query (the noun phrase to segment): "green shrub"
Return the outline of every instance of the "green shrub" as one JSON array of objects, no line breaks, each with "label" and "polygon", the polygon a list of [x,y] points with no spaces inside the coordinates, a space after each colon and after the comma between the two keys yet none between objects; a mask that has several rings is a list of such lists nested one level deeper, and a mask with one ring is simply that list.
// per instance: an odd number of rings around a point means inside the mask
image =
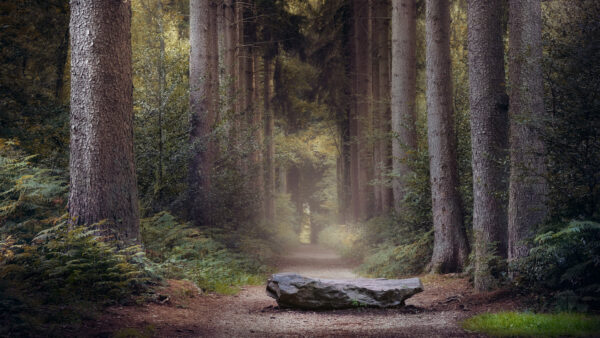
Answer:
[{"label": "green shrub", "polygon": [[564,310],[586,310],[590,308],[597,308],[600,303],[600,240],[600,224],[587,221],[573,221],[557,229],[541,233],[533,239],[533,246],[528,257],[517,262],[513,267],[518,273],[518,285],[539,294],[544,302],[548,301]]},{"label": "green shrub", "polygon": [[67,196],[67,182],[62,171],[45,169],[34,166],[31,162],[36,156],[28,156],[17,148],[18,142],[0,139],[0,233],[9,234],[20,240],[30,240],[35,234],[51,225],[53,220],[61,216],[64,212]]},{"label": "green shrub", "polygon": [[580,314],[567,313],[551,314],[543,314],[508,312],[502,312],[500,313],[490,313],[478,315],[465,320],[462,324],[463,328],[469,331],[479,332],[494,336],[534,336],[538,337],[573,336],[589,336],[596,335],[600,330],[600,318],[596,316],[591,316]]},{"label": "green shrub", "polygon": [[391,243],[385,243],[373,249],[371,254],[364,258],[364,262],[359,266],[358,271],[361,275],[382,278],[395,278],[422,273],[429,262],[432,253],[433,245],[433,229],[419,236],[415,236],[414,241],[407,241],[407,244],[395,245]]},{"label": "green shrub", "polygon": [[141,231],[144,244],[148,253],[148,257],[153,262],[151,269],[166,278],[188,279],[194,282],[202,289],[222,293],[234,293],[240,285],[261,284],[268,270],[256,260],[251,259],[240,253],[233,251],[213,238],[218,231],[201,231],[185,223],[179,223],[169,212],[161,212],[149,218],[141,219]]},{"label": "green shrub", "polygon": [[147,290],[150,279],[139,263],[143,257],[139,246],[118,250],[116,243],[103,241],[85,226],[68,230],[66,215],[59,220],[57,225],[40,233],[30,243],[21,244],[11,236],[3,235],[0,239],[0,304],[0,325],[0,334],[20,332],[24,330],[43,329],[47,324],[77,321],[92,314],[96,307],[104,305],[134,302],[134,295],[140,295]]}]

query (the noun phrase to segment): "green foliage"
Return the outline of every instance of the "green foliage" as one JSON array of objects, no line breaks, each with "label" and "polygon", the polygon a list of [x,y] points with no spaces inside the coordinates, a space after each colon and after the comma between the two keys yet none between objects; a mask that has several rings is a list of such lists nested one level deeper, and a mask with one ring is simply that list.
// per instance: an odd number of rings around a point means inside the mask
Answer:
[{"label": "green foliage", "polygon": [[598,78],[600,78],[600,67],[597,61],[600,57],[600,2],[592,0],[580,1],[554,1],[545,3],[543,36],[544,48],[544,69],[546,92],[546,106],[549,111],[548,118],[544,132],[548,159],[549,200],[551,217],[556,220],[579,218],[600,221],[600,156],[600,88]]},{"label": "green foliage", "polygon": [[548,314],[521,313],[515,312],[502,312],[500,313],[488,313],[475,316],[465,320],[462,324],[463,328],[469,331],[478,332],[493,336],[507,336],[512,337],[517,336],[522,337],[527,336],[542,337],[573,336],[592,336],[596,334],[600,331],[600,318],[596,316],[592,316],[581,314],[568,313]]},{"label": "green foliage", "polygon": [[231,250],[211,237],[220,237],[217,231],[201,231],[185,223],[179,223],[170,213],[162,212],[141,221],[141,233],[148,255],[153,263],[151,269],[166,278],[189,279],[205,290],[226,293],[236,292],[237,288],[242,285],[262,283],[268,270],[256,261],[248,258],[244,255]]},{"label": "green foliage", "polygon": [[168,208],[172,202],[185,193],[190,149],[189,144],[189,88],[188,73],[189,41],[186,34],[182,34],[180,25],[183,14],[174,6],[159,6],[159,1],[132,1],[133,14],[132,19],[132,43],[134,95],[134,124],[136,167],[142,210],[143,214],[150,214]]},{"label": "green foliage", "polygon": [[[508,282],[508,264],[506,259],[497,254],[498,247],[497,242],[487,243],[473,241],[472,251],[469,256],[469,263],[465,270],[466,273],[471,277],[470,280],[472,283],[476,279],[483,281],[482,285],[486,285],[490,289],[496,289]],[[477,263],[479,266],[479,272],[475,268]],[[482,252],[482,255],[476,255],[476,252]]]},{"label": "green foliage", "polygon": [[395,278],[422,273],[429,262],[432,253],[433,245],[433,229],[423,234],[412,239],[406,239],[407,244],[394,245],[390,243],[385,243],[375,248],[372,253],[365,258],[358,271],[361,275],[380,278]]},{"label": "green foliage", "polygon": [[0,313],[6,314],[0,321],[0,334],[20,332],[20,330],[42,329],[46,324],[76,321],[90,315],[98,305],[103,305],[133,302],[133,295],[140,295],[147,290],[150,279],[140,263],[144,256],[139,247],[118,249],[115,242],[105,242],[87,227],[80,227],[69,230],[67,224],[67,215],[60,219],[55,227],[41,231],[30,244],[18,244],[13,237],[4,235],[0,243],[0,295],[7,294],[11,296],[0,301]]},{"label": "green foliage", "polygon": [[50,226],[58,216],[64,213],[64,207],[66,203],[67,184],[62,172],[57,170],[51,170],[38,167],[30,163],[35,156],[28,156],[17,148],[18,142],[0,139],[0,233],[16,235],[18,239],[29,240],[38,232]]},{"label": "green foliage", "polygon": [[518,273],[520,285],[540,295],[545,303],[549,301],[562,310],[585,310],[598,307],[600,303],[600,241],[600,223],[581,221],[573,221],[566,225],[563,225],[554,230],[540,233],[533,240],[533,245],[529,255],[516,263],[515,268]]}]

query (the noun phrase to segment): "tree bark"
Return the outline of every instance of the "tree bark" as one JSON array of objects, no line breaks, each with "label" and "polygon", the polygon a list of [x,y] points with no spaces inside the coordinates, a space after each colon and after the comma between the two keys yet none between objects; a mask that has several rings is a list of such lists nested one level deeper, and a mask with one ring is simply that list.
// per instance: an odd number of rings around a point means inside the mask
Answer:
[{"label": "tree bark", "polygon": [[91,2],[74,0],[70,2],[71,10],[70,29],[72,50],[71,59],[71,105],[70,122],[71,128],[70,151],[70,180],[69,211],[72,225],[91,224],[104,220],[108,222],[95,226],[101,230],[107,230],[119,240],[129,243],[139,243],[139,216],[133,146],[133,124],[131,34],[131,6],[129,2],[104,0]]},{"label": "tree bark", "polygon": [[444,273],[459,271],[463,266],[468,256],[468,243],[463,225],[461,201],[458,189],[459,184],[457,165],[456,142],[453,124],[452,81],[450,50],[450,14],[448,1],[426,0],[426,52],[428,133],[433,216],[434,230],[434,245],[431,266],[433,272]]},{"label": "tree bark", "polygon": [[542,25],[540,0],[509,0],[509,50],[510,142],[510,158],[511,162],[508,219],[508,256],[510,261],[526,256],[529,250],[523,240],[532,235],[535,228],[545,220],[548,211],[546,204],[548,187],[545,178],[546,171],[544,154],[544,146],[540,131],[544,116],[542,65],[542,52],[541,33]]},{"label": "tree bark", "polygon": [[507,248],[507,220],[506,207],[502,197],[508,187],[506,171],[503,164],[508,146],[508,98],[505,91],[504,50],[502,38],[502,0],[492,0],[484,2],[476,0],[468,0],[469,88],[471,115],[472,163],[473,177],[473,228],[475,244],[475,288],[481,291],[489,290],[495,283],[489,263],[490,256],[495,255],[506,258]]},{"label": "tree bark", "polygon": [[210,201],[211,177],[215,153],[215,145],[211,134],[216,115],[215,85],[218,89],[218,72],[215,61],[217,36],[216,27],[216,4],[212,1],[190,0],[190,93],[191,127],[190,140],[192,148],[189,177],[189,198],[191,217],[196,225],[203,225],[210,221],[207,203]]},{"label": "tree bark", "polygon": [[371,58],[372,62],[372,111],[373,141],[373,177],[376,183],[372,185],[373,195],[373,209],[374,215],[380,215],[383,209],[382,202],[382,188],[381,181],[383,176],[382,159],[382,154],[380,151],[379,145],[383,136],[383,132],[381,127],[383,115],[383,105],[381,92],[380,73],[380,66],[383,67],[381,63],[380,53],[382,52],[381,37],[384,33],[380,24],[381,19],[378,17],[381,13],[380,8],[384,2],[382,1],[371,2],[371,33],[370,38],[372,42]]},{"label": "tree bark", "polygon": [[224,34],[224,56],[225,80],[227,97],[226,102],[226,110],[233,110],[233,104],[235,96],[235,79],[236,75],[235,66],[236,32],[235,13],[234,11],[233,0],[224,0],[223,9],[223,23],[225,31]]},{"label": "tree bark", "polygon": [[403,212],[403,201],[405,194],[407,178],[412,172],[407,162],[410,153],[416,149],[417,145],[415,100],[416,96],[416,7],[415,0],[392,1],[392,66],[391,99],[392,131],[394,135],[392,142],[393,171],[396,175],[392,181],[394,210],[399,214]]},{"label": "tree bark", "polygon": [[[391,49],[390,38],[390,21],[391,17],[390,13],[391,7],[390,0],[379,1],[378,13],[379,27],[376,29],[381,32],[379,35],[379,50],[378,54],[379,60],[379,79],[381,114],[379,127],[381,135],[377,146],[380,154],[383,172],[388,172],[391,168],[391,141],[390,137],[391,125],[390,94]],[[381,196],[381,213],[387,213],[390,209],[393,198],[392,192],[392,188],[388,185],[386,177],[382,175],[381,179],[387,183],[382,184],[380,192]]]}]

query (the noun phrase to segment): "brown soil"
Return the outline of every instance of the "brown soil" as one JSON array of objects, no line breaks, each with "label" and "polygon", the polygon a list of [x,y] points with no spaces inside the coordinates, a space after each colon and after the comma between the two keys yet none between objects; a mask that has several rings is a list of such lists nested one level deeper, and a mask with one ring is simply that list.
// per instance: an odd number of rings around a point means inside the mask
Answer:
[{"label": "brown soil", "polygon": [[[140,306],[109,307],[97,321],[85,323],[82,327],[65,332],[67,336],[109,337],[116,336],[188,337],[205,336],[214,337],[317,336],[342,336],[447,337],[482,336],[464,331],[460,326],[460,321],[477,313],[492,311],[516,309],[520,302],[506,291],[497,291],[490,293],[475,293],[465,278],[454,275],[435,276],[425,274],[422,278],[425,291],[407,300],[407,307],[400,309],[355,309],[317,312],[277,308],[274,300],[267,296],[263,286],[250,286],[243,288],[239,295],[227,296],[211,294],[199,294],[198,290],[192,283],[172,280],[160,293],[169,296],[162,304],[153,303]],[[282,258],[279,265],[279,271],[291,271],[312,277],[353,278],[352,266],[332,251],[315,245],[302,245]]]}]

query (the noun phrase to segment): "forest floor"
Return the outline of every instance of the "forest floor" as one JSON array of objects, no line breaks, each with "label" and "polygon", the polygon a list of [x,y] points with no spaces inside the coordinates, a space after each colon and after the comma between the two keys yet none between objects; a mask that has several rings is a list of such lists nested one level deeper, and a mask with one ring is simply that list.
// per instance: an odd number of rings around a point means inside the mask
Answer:
[{"label": "forest floor", "polygon": [[[406,301],[407,307],[400,309],[375,309],[365,308],[329,311],[304,311],[278,308],[274,300],[266,295],[264,286],[246,286],[236,295],[199,294],[191,283],[183,281],[171,281],[160,293],[169,295],[169,301],[164,304],[151,303],[139,306],[108,307],[99,318],[65,334],[69,336],[108,337],[194,337],[198,336],[221,337],[309,336],[446,337],[476,337],[483,336],[464,331],[459,324],[462,320],[478,313],[518,309],[521,303],[507,291],[497,291],[489,293],[475,293],[466,278],[450,275],[439,276],[425,275],[421,277],[425,290]],[[312,277],[343,278],[354,278],[353,265],[343,260],[334,251],[315,245],[301,245],[282,257],[278,265],[280,272],[295,272]]]}]

